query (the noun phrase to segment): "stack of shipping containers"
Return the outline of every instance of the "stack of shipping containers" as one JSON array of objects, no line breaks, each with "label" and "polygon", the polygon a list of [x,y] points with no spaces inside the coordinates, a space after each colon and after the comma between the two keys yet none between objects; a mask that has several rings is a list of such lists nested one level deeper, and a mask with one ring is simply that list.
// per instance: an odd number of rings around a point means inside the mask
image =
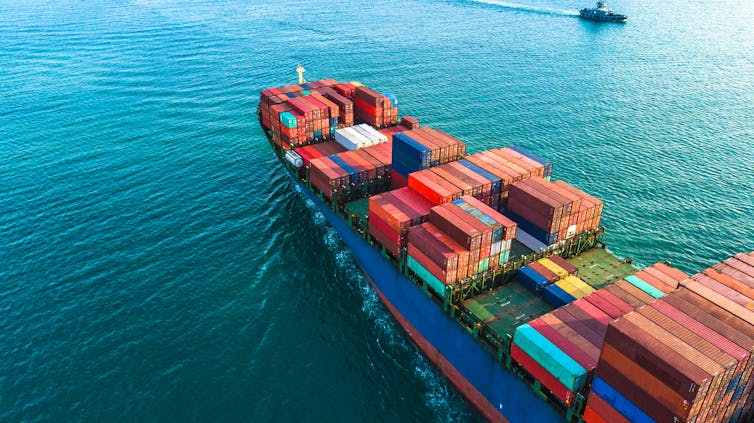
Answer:
[{"label": "stack of shipping containers", "polygon": [[430,210],[428,222],[408,229],[407,258],[407,266],[418,276],[437,292],[444,296],[446,285],[498,267],[508,260],[511,243],[516,231],[516,224],[498,212],[471,196],[464,196],[454,202],[433,206]]},{"label": "stack of shipping containers", "polygon": [[609,325],[584,417],[587,422],[620,421],[668,421],[691,422],[751,421],[752,373],[754,362],[750,359],[754,344],[754,253],[737,255],[680,282],[681,288],[637,309]]},{"label": "stack of shipping containers", "polygon": [[[604,288],[577,299],[553,311],[518,327],[515,332],[510,356],[566,405],[571,404],[576,393],[587,387],[598,365],[609,324],[633,311],[634,307],[611,294]],[[554,255],[526,266],[519,272],[518,279],[528,287],[543,291],[556,283],[576,276],[572,265],[558,256]],[[687,276],[678,270],[662,264],[658,264],[649,268],[662,273],[663,277],[676,286]]]}]

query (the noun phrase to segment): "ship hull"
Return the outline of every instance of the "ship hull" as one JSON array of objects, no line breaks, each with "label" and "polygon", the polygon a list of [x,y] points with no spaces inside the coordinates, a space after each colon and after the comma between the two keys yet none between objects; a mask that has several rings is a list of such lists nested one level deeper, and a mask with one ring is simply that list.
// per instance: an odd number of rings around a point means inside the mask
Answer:
[{"label": "ship hull", "polygon": [[383,303],[403,329],[424,354],[480,412],[487,420],[499,422],[563,422],[563,417],[530,389],[523,381],[506,369],[493,352],[488,350],[449,316],[419,287],[405,277],[383,256],[336,214],[298,179],[288,172],[305,196],[312,201],[338,233]]}]

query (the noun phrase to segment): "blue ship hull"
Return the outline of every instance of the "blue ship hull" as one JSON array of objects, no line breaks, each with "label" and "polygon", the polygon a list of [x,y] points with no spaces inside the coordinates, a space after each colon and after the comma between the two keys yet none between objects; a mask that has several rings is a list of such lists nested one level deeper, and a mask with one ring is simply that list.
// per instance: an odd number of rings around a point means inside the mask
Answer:
[{"label": "blue ship hull", "polygon": [[518,377],[506,369],[493,352],[488,350],[447,314],[419,287],[405,277],[377,250],[352,229],[350,225],[336,214],[299,180],[291,174],[292,178],[308,198],[313,202],[339,234],[363,272],[377,292],[382,301],[407,333],[423,352],[486,418],[492,421],[529,422],[564,422],[563,417],[544,400],[540,398]]}]

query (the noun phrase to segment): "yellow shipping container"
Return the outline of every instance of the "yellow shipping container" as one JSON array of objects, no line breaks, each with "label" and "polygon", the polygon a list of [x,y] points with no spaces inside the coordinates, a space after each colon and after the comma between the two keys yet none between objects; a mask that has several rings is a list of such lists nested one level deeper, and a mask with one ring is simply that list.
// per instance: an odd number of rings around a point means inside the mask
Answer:
[{"label": "yellow shipping container", "polygon": [[568,272],[556,264],[552,261],[546,258],[539,259],[537,262],[541,264],[548,269],[557,275],[560,279],[564,279],[569,275]]},{"label": "yellow shipping container", "polygon": [[562,279],[554,284],[559,287],[576,299],[583,298],[586,294],[575,286],[570,281],[566,279]]},{"label": "yellow shipping container", "polygon": [[582,280],[576,276],[571,275],[566,278],[565,279],[572,283],[576,287],[587,295],[588,295],[596,291],[595,289]]}]

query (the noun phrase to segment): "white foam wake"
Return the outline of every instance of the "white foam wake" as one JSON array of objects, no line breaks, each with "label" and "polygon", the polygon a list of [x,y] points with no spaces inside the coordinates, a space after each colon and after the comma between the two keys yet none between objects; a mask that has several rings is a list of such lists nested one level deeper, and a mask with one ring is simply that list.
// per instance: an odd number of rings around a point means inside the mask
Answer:
[{"label": "white foam wake", "polygon": [[498,6],[503,8],[512,9],[537,13],[570,16],[577,16],[579,15],[578,11],[553,8],[522,4],[511,2],[496,0],[471,0],[474,2]]}]

